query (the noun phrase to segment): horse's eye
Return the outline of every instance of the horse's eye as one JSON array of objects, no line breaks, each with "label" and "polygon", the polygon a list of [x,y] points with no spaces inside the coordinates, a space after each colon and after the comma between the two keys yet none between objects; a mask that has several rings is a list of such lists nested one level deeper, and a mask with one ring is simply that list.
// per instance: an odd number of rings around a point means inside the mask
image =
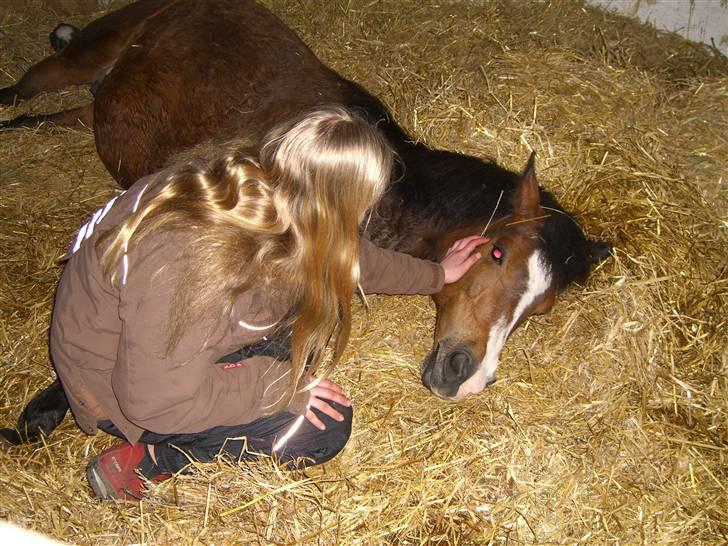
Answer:
[{"label": "horse's eye", "polygon": [[494,245],[491,252],[491,256],[494,261],[498,264],[502,264],[503,256],[504,258],[504,253],[503,249],[498,246]]}]

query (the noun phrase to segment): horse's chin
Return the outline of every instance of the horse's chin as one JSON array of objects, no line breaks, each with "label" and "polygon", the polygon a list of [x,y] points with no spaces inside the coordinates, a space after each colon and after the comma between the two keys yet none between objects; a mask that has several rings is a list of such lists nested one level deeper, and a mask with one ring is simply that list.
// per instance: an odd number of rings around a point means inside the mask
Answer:
[{"label": "horse's chin", "polygon": [[462,383],[454,394],[443,391],[437,387],[427,386],[435,396],[444,400],[455,402],[459,402],[472,395],[478,394],[482,392],[489,386],[495,382],[495,376],[489,377],[484,373],[480,375],[477,371],[474,376]]},{"label": "horse's chin", "polygon": [[484,367],[481,367],[469,378],[461,384],[452,400],[457,401],[462,400],[471,395],[478,394],[485,390],[485,388],[495,382],[495,374],[488,374]]}]

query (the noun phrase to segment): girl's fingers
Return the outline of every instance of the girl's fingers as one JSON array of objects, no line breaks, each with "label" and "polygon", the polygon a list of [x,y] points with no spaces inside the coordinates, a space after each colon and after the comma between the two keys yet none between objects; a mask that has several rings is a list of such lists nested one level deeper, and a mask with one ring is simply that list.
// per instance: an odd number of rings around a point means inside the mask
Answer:
[{"label": "girl's fingers", "polygon": [[344,416],[332,406],[324,400],[318,399],[312,399],[310,405],[311,407],[315,408],[335,420],[340,422],[344,420]]},{"label": "girl's fingers", "polygon": [[490,240],[488,237],[482,237],[479,235],[473,235],[458,240],[454,242],[448,250],[446,254],[458,252],[466,248],[469,255],[476,247]]},{"label": "girl's fingers", "polygon": [[344,416],[326,401],[322,399],[314,397],[311,397],[310,406],[305,415],[306,419],[321,430],[325,430],[326,426],[311,408],[315,408],[336,421],[340,422],[344,420]]},{"label": "girl's fingers", "polygon": [[485,241],[489,240],[489,238],[478,235],[472,235],[461,239],[457,242],[461,242],[463,246],[467,245],[475,241]]},{"label": "girl's fingers", "polygon": [[311,389],[311,398],[319,398],[333,401],[345,406],[350,406],[350,400],[346,396],[342,387],[330,380],[326,379],[322,379],[316,386]]},{"label": "girl's fingers", "polygon": [[306,419],[317,428],[321,430],[325,430],[325,425],[316,415],[311,409],[308,409],[305,415]]},{"label": "girl's fingers", "polygon": [[465,245],[459,250],[455,250],[447,254],[440,262],[445,274],[444,284],[456,282],[481,258],[481,254],[474,250],[479,246],[487,242],[488,238],[477,236],[472,236],[456,242]]},{"label": "girl's fingers", "polygon": [[309,407],[304,417],[316,427],[321,430],[325,430],[325,424],[316,414],[312,409],[312,407],[335,420],[340,422],[344,420],[344,416],[331,405],[331,401],[349,408],[351,404],[350,400],[344,395],[343,388],[337,384],[327,379],[323,379],[314,387],[310,390]]},{"label": "girl's fingers", "polygon": [[320,385],[311,389],[311,395],[310,399],[312,403],[316,399],[321,399],[335,402],[344,406],[350,406],[350,400],[341,392],[334,391]]},{"label": "girl's fingers", "polygon": [[466,270],[468,270],[483,256],[479,253],[475,253],[469,256],[466,266]]},{"label": "girl's fingers", "polygon": [[467,242],[465,242],[464,246],[467,250],[468,255],[473,252],[475,248],[489,241],[489,238],[477,236],[472,236],[463,240]]},{"label": "girl's fingers", "polygon": [[342,394],[343,394],[343,387],[337,384],[330,380],[326,379],[322,379],[317,386]]}]

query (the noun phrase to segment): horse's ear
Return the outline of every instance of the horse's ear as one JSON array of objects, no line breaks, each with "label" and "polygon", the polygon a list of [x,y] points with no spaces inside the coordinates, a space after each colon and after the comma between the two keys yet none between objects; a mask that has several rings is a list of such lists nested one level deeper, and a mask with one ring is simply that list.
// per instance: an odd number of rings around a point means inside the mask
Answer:
[{"label": "horse's ear", "polygon": [[513,199],[513,220],[519,222],[534,219],[539,219],[545,214],[540,203],[540,192],[535,171],[535,152],[533,152],[530,157],[526,166],[519,180]]}]

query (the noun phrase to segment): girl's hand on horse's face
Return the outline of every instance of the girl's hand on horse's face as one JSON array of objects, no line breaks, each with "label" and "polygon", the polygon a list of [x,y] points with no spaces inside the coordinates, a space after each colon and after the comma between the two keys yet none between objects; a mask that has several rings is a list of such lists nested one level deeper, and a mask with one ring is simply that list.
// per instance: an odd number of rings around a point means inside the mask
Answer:
[{"label": "girl's hand on horse's face", "polygon": [[342,387],[335,383],[326,379],[322,379],[316,386],[311,389],[310,393],[309,408],[305,415],[306,419],[321,430],[325,430],[326,426],[310,408],[315,408],[335,420],[340,422],[344,420],[344,416],[331,406],[329,402],[330,400],[348,408],[351,404],[350,400],[344,395]]},{"label": "girl's hand on horse's face", "polygon": [[439,262],[445,273],[445,284],[453,283],[460,279],[481,257],[480,253],[474,252],[477,247],[484,244],[489,241],[489,238],[475,235],[458,240],[448,249],[444,258]]}]

